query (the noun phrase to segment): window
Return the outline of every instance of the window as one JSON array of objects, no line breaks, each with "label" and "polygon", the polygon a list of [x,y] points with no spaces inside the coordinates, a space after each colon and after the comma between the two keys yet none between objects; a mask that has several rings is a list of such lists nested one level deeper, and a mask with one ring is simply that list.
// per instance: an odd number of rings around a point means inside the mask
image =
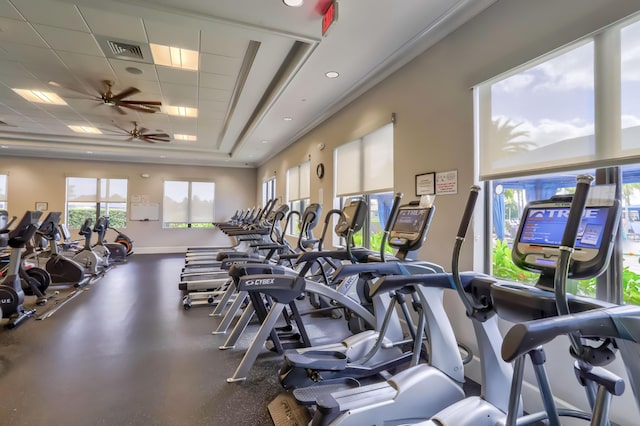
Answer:
[{"label": "window", "polygon": [[3,174],[0,174],[0,209],[5,210],[9,209],[8,208],[8,199],[7,192],[8,194],[7,188],[8,184],[7,180],[8,176]]},{"label": "window", "polygon": [[275,198],[276,178],[272,177],[267,180],[263,182],[262,195],[262,205],[265,206],[268,201]]},{"label": "window", "polygon": [[202,228],[213,227],[214,217],[215,184],[212,182],[190,181],[165,181],[164,186],[163,209],[163,228]]},{"label": "window", "polygon": [[[388,124],[361,138],[338,147],[334,152],[336,208],[342,208],[350,196],[356,195],[365,197],[369,208],[369,213],[362,232],[355,235],[354,240],[356,244],[375,250],[379,250],[384,228],[393,200],[393,128],[393,124]],[[334,245],[343,245],[343,241],[334,241]]]},{"label": "window", "polygon": [[[623,216],[620,230],[622,241],[622,256],[614,257],[609,266],[614,276],[619,276],[623,284],[622,299],[628,303],[640,304],[640,267],[636,257],[640,248],[640,226],[636,225],[640,216],[640,135],[640,75],[637,64],[640,59],[640,22],[636,19],[606,29],[506,74],[476,86],[475,91],[477,149],[480,179],[491,180],[489,187],[493,188],[491,254],[493,275],[528,282],[536,277],[515,267],[511,261],[511,247],[521,213],[526,202],[573,191],[577,170],[581,169],[593,175],[596,167],[611,173],[618,170],[609,166],[631,164],[622,169]],[[574,291],[591,296],[610,294],[606,290],[607,280],[592,280],[573,283]]]},{"label": "window", "polygon": [[79,229],[88,217],[95,219],[100,216],[109,216],[109,225],[118,228],[126,228],[127,202],[127,179],[93,178],[67,177],[66,190],[66,204],[67,210],[66,223],[69,228]]},{"label": "window", "polygon": [[[310,202],[310,162],[308,161],[287,170],[287,200],[292,211],[298,211],[301,215]],[[292,220],[289,225],[288,233],[295,235],[299,234],[300,230],[298,220]]]}]

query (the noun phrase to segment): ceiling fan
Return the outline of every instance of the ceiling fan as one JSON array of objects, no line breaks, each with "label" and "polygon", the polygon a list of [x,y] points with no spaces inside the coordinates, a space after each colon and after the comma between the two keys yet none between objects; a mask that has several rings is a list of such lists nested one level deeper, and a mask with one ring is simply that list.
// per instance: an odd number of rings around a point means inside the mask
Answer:
[{"label": "ceiling fan", "polygon": [[88,93],[59,83],[54,81],[48,83],[54,86],[74,91],[90,97],[92,99],[109,106],[113,107],[119,114],[127,114],[121,107],[127,108],[141,112],[154,113],[160,111],[161,102],[157,101],[148,101],[126,100],[125,99],[140,92],[140,90],[134,87],[130,87],[117,94],[112,94],[112,88],[113,82],[108,80],[101,81],[105,87],[104,91],[98,91],[97,95]]},{"label": "ceiling fan", "polygon": [[146,128],[137,126],[137,122],[133,122],[134,127],[130,131],[114,123],[113,125],[119,130],[105,129],[101,129],[109,132],[116,133],[122,135],[129,135],[127,141],[131,141],[135,139],[144,141],[149,143],[164,142],[169,142],[171,138],[169,134],[165,133],[160,130],[156,130],[156,132],[151,131]]}]

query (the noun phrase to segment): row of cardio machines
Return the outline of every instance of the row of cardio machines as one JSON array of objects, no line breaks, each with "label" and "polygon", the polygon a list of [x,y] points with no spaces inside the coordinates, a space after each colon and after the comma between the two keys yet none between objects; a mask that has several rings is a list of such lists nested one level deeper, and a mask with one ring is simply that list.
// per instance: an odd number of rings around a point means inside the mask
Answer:
[{"label": "row of cardio machines", "polygon": [[[0,284],[0,308],[8,328],[13,328],[35,313],[35,309],[24,309],[24,295],[36,296],[36,305],[43,305],[47,303],[46,292],[50,285],[79,287],[88,283],[93,279],[101,275],[112,262],[123,262],[132,249],[132,242],[126,235],[116,230],[118,235],[115,243],[105,243],[104,235],[109,226],[107,217],[100,218],[92,228],[92,219],[87,219],[81,228],[80,233],[85,239],[84,246],[78,251],[71,250],[68,241],[69,237],[67,228],[60,226],[61,212],[51,212],[40,222],[42,211],[27,211],[17,225],[12,230],[12,225],[16,218],[9,220],[8,212],[0,210],[0,246],[10,248],[7,264],[2,274],[3,278]],[[94,231],[98,236],[98,242],[91,246],[91,236]],[[61,253],[58,245],[64,237],[65,254]]]},{"label": "row of cardio machines", "polygon": [[[583,176],[578,179],[575,195],[530,203],[525,210],[513,249],[513,261],[523,269],[540,274],[535,286],[503,281],[482,274],[459,272],[459,257],[479,189],[473,187],[455,241],[450,274],[435,270],[425,273],[407,270],[404,262],[377,262],[400,271],[376,270],[369,253],[360,257],[358,250],[347,250],[350,259],[364,261],[370,270],[357,272],[359,277],[376,278],[369,288],[369,296],[386,292],[394,296],[415,294],[426,320],[419,319],[414,338],[414,355],[408,367],[392,375],[377,375],[384,380],[346,389],[321,388],[326,379],[335,386],[336,371],[346,368],[353,371],[371,360],[377,350],[394,345],[379,338],[350,363],[348,339],[339,344],[287,351],[280,377],[287,387],[316,382],[314,386],[293,392],[299,402],[314,404],[313,425],[411,424],[430,425],[523,425],[544,421],[551,425],[561,425],[561,415],[585,419],[592,425],[609,425],[611,398],[624,392],[625,381],[603,368],[621,353],[636,402],[640,408],[639,324],[640,307],[620,306],[587,297],[566,295],[567,279],[588,279],[600,275],[607,265],[612,251],[620,217],[620,205],[614,191],[598,186],[597,197],[588,198],[590,178]],[[255,360],[258,354],[253,345],[263,343],[277,323],[270,315],[304,294],[309,283],[304,276],[281,274],[272,266],[274,274],[247,274],[254,266],[233,265],[230,272],[237,281],[237,290],[267,295],[274,302],[250,348],[245,355]],[[576,378],[585,391],[590,411],[557,409],[545,370],[544,344],[560,335],[569,335]],[[462,387],[464,379],[460,355],[441,304],[444,289],[455,291],[459,296],[476,334],[482,377],[481,395],[465,397]],[[524,415],[521,395],[525,360],[530,358],[540,392],[543,411]],[[390,243],[407,243],[406,233],[415,222],[406,219],[421,213],[406,207],[400,209],[391,228]],[[498,329],[497,317],[516,324],[503,337]],[[244,380],[252,359],[240,367],[229,381]],[[354,263],[337,267],[334,276],[339,277],[345,267],[357,269],[364,265]],[[417,364],[415,352],[427,352],[427,362]],[[376,335],[387,337],[384,320]],[[427,289],[437,291],[427,297],[424,293]],[[298,260],[313,255],[303,252]]]},{"label": "row of cardio machines", "polygon": [[[290,211],[287,205],[282,205],[276,208],[277,199],[272,199],[261,209],[249,209],[236,212],[229,222],[214,224],[216,228],[227,235],[233,243],[229,246],[219,247],[199,247],[189,248],[185,257],[185,262],[178,286],[182,293],[183,306],[186,311],[193,306],[194,302],[205,301],[207,305],[217,305],[232,282],[228,274],[228,269],[232,263],[226,259],[245,258],[249,261],[259,262],[270,261],[277,255],[282,256],[302,250],[315,242],[312,237],[305,237],[316,224],[309,221],[310,215],[305,216],[301,222],[299,243],[297,247],[293,248],[284,237],[289,224],[296,216],[300,219],[300,212]],[[229,303],[228,299],[223,303]]]}]

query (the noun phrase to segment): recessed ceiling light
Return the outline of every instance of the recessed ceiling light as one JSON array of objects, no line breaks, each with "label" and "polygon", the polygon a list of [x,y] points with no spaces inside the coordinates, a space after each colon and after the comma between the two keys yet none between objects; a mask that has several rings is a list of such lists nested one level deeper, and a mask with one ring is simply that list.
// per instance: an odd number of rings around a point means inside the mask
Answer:
[{"label": "recessed ceiling light", "polygon": [[86,151],[87,154],[93,154],[93,151]]},{"label": "recessed ceiling light", "polygon": [[65,101],[56,94],[52,92],[46,92],[35,90],[23,89],[19,89],[13,88],[12,90],[27,100],[31,102],[50,104],[61,105],[68,105]]},{"label": "recessed ceiling light", "polygon": [[191,141],[196,141],[197,139],[198,138],[194,135],[182,134],[174,134],[174,139],[178,140]]},{"label": "recessed ceiling light", "polygon": [[166,158],[166,156],[164,155],[160,155],[159,158]]},{"label": "recessed ceiling light", "polygon": [[302,0],[283,0],[284,4],[290,7],[300,7],[305,2]]},{"label": "recessed ceiling light", "polygon": [[283,120],[286,121],[291,121],[294,119],[291,117],[284,117]]},{"label": "recessed ceiling light", "polygon": [[339,75],[339,73],[335,71],[329,71],[325,73],[325,75],[326,77],[332,79],[337,78]]},{"label": "recessed ceiling light", "polygon": [[3,146],[0,146],[0,148],[1,148],[5,149],[9,147],[5,145],[1,145]]},{"label": "recessed ceiling light", "polygon": [[260,142],[264,144],[268,143],[268,140],[263,140]]},{"label": "recessed ceiling light", "polygon": [[197,117],[198,113],[197,108],[188,107],[180,106],[168,106],[163,107],[166,113],[170,115],[186,117]]},{"label": "recessed ceiling light", "polygon": [[165,66],[190,70],[198,70],[199,53],[197,51],[150,43],[150,47],[155,64]]},{"label": "recessed ceiling light", "polygon": [[69,128],[75,132],[82,133],[98,134],[102,134],[102,132],[97,128],[89,126],[68,125]]}]

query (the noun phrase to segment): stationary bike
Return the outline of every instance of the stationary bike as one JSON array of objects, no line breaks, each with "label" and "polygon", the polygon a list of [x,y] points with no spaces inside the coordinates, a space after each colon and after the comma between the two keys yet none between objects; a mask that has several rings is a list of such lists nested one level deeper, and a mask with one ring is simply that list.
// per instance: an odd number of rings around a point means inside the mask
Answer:
[{"label": "stationary bike", "polygon": [[[21,270],[21,256],[28,240],[32,239],[37,229],[37,222],[42,213],[37,211],[27,211],[19,223],[13,230],[9,232],[9,226],[14,222],[15,217],[8,223],[8,213],[0,210],[0,240],[7,241],[7,245],[11,247],[11,252],[9,264],[6,275],[0,284],[0,308],[2,312],[2,317],[10,319],[7,328],[14,328],[35,313],[35,309],[27,310],[23,306],[25,294],[22,287]],[[37,286],[35,280],[26,278],[26,282],[32,293],[38,296],[37,305],[44,305],[47,300]]]},{"label": "stationary bike", "polygon": [[83,248],[74,255],[72,259],[82,265],[86,274],[95,276],[101,272],[101,263],[100,258],[92,248],[91,245],[91,240],[93,220],[91,218],[87,218],[79,230],[79,234],[85,238],[85,242]]}]

